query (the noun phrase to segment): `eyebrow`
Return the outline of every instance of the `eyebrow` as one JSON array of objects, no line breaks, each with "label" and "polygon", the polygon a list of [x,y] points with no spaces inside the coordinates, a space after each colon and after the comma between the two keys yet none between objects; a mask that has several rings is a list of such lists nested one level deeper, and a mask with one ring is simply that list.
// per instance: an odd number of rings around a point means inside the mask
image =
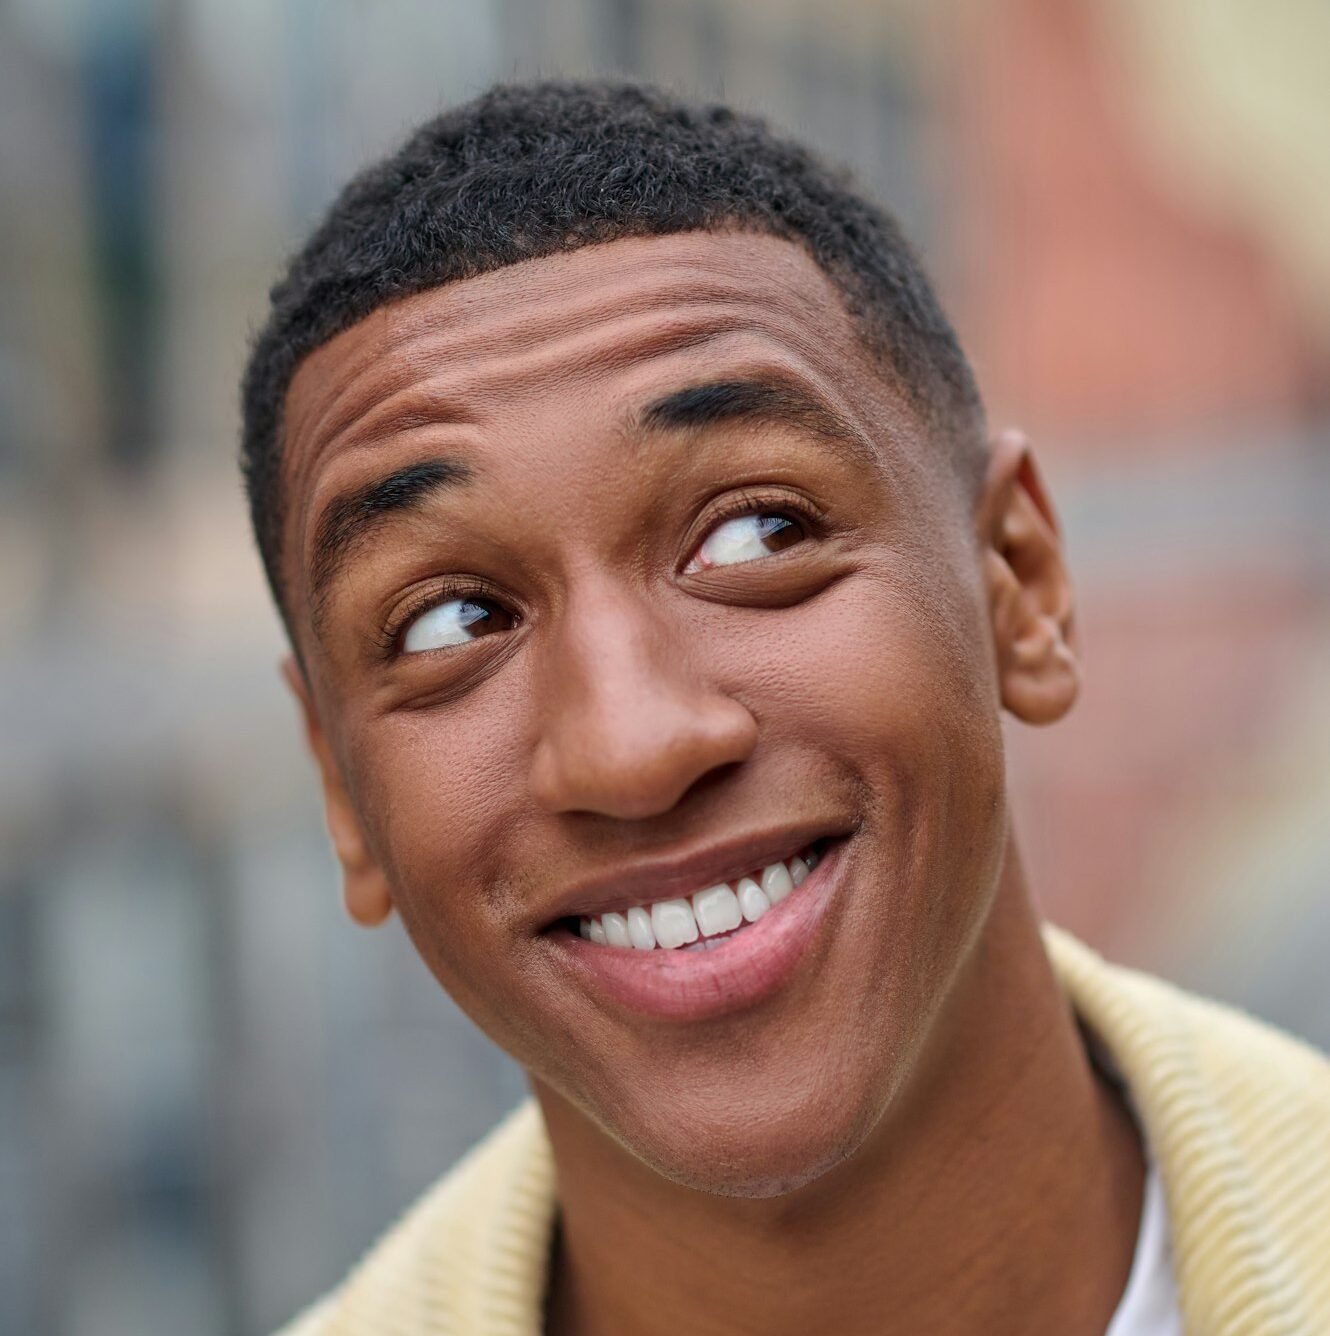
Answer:
[{"label": "eyebrow", "polygon": [[[698,431],[733,422],[761,422],[794,425],[876,467],[880,464],[868,440],[822,397],[799,384],[766,376],[753,376],[704,382],[674,390],[648,403],[633,416],[630,434],[638,437],[662,433]],[[437,457],[413,463],[331,501],[316,525],[311,564],[311,616],[317,632],[331,587],[354,547],[392,516],[418,507],[441,489],[471,483],[474,475],[467,463],[455,458]]]},{"label": "eyebrow", "polygon": [[739,421],[795,425],[875,466],[878,461],[870,443],[841,413],[815,392],[797,383],[765,377],[745,377],[706,382],[675,390],[649,403],[635,417],[638,435],[666,431],[695,431]]},{"label": "eyebrow", "polygon": [[335,499],[324,509],[316,527],[311,567],[311,600],[314,620],[317,626],[328,590],[351,550],[391,515],[414,509],[442,488],[466,484],[472,480],[472,470],[460,459],[436,457],[411,464]]}]

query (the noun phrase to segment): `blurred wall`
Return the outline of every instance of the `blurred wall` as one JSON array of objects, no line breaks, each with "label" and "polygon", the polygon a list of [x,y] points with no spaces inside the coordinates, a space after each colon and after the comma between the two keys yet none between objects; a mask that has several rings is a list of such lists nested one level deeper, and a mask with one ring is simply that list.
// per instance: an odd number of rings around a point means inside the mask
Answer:
[{"label": "blurred wall", "polygon": [[1060,509],[1080,594],[1088,685],[1073,718],[1049,732],[1010,731],[1018,820],[1036,886],[1049,913],[1120,957],[1154,966],[1330,1044],[1330,989],[1320,963],[1330,939],[1330,341],[1330,165],[1324,161],[1326,10],[1322,4],[1120,0],[878,0],[550,0],[9,0],[0,9],[0,954],[0,1331],[75,1336],[263,1333],[336,1278],[383,1225],[523,1092],[521,1077],[442,997],[395,927],[364,935],[343,921],[310,770],[275,667],[283,646],[249,542],[234,466],[237,374],[278,265],[346,177],[433,111],[511,75],[621,71],[761,111],[852,166],[918,240],[974,360],[994,423],[1029,426]]}]

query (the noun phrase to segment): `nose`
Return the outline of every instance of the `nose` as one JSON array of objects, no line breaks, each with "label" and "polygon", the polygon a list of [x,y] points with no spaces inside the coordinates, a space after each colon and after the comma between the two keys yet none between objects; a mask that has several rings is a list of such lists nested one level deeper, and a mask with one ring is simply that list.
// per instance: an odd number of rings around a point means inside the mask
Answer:
[{"label": "nose", "polygon": [[575,615],[566,615],[540,666],[543,690],[540,731],[531,763],[531,787],[535,800],[551,813],[591,812],[623,819],[640,819],[670,811],[700,778],[721,767],[746,760],[757,743],[757,722],[746,707],[708,682],[698,670],[697,657],[637,598],[628,593],[610,594],[602,590],[593,598],[585,598]]}]

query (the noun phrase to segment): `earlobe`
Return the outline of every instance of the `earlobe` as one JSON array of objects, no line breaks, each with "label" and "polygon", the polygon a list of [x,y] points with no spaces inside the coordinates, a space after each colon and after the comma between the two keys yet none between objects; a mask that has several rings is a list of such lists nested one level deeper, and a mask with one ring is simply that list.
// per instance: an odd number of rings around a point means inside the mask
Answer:
[{"label": "earlobe", "polygon": [[343,873],[343,900],[348,915],[361,926],[372,927],[382,924],[390,915],[393,907],[390,889],[382,870],[369,851],[345,790],[338,780],[334,792],[325,779],[325,818],[332,844]]},{"label": "earlobe", "polygon": [[1080,671],[1071,585],[1065,564],[1056,518],[1024,435],[1005,431],[992,444],[989,471],[976,513],[990,610],[1001,703],[1018,718],[1033,724],[1051,723],[1067,714],[1080,690]]},{"label": "earlobe", "polygon": [[378,926],[388,918],[392,910],[392,898],[387,879],[370,850],[326,736],[318,719],[304,675],[293,656],[288,655],[281,664],[281,672],[300,709],[308,747],[319,769],[323,788],[326,824],[334,851],[343,872],[344,903],[349,916],[364,927]]}]

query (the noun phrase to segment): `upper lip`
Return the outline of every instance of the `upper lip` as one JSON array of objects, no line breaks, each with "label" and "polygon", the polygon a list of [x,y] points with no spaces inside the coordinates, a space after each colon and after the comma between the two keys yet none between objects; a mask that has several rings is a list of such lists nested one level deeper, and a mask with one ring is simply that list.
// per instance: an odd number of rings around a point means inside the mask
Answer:
[{"label": "upper lip", "polygon": [[789,858],[817,840],[847,833],[847,824],[823,821],[770,827],[700,847],[619,864],[583,878],[566,887],[551,906],[550,924],[569,917],[593,917],[611,911],[623,912],[632,907],[689,894],[721,882],[732,882],[747,873]]}]

